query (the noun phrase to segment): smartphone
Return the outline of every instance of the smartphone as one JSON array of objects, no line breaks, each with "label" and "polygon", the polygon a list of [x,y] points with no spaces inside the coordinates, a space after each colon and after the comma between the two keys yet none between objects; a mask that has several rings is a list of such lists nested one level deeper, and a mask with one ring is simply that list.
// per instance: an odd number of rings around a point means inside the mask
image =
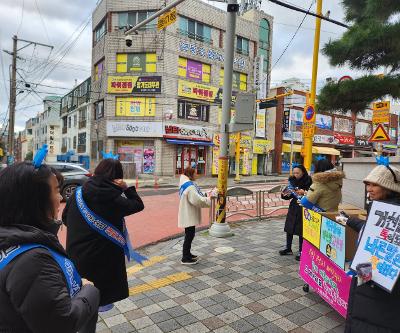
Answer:
[{"label": "smartphone", "polygon": [[349,215],[344,212],[345,211],[340,211],[340,215],[345,216],[343,217],[349,218]]}]

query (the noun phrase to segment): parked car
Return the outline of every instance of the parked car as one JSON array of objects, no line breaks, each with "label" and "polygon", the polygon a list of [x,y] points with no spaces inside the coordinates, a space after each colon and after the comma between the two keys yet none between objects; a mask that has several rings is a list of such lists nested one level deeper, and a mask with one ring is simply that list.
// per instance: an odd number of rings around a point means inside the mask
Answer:
[{"label": "parked car", "polygon": [[60,191],[62,196],[65,201],[69,199],[69,198],[73,193],[76,188],[84,183],[88,178],[92,176],[89,171],[84,168],[81,164],[56,162],[52,163],[45,163],[48,165],[59,171],[64,177],[64,182]]}]

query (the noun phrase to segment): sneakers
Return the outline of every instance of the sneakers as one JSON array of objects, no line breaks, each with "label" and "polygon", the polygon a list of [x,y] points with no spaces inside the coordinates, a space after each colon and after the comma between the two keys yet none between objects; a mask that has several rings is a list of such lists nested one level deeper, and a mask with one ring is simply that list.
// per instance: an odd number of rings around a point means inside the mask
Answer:
[{"label": "sneakers", "polygon": [[200,258],[196,255],[191,254],[191,258],[195,260],[198,260]]},{"label": "sneakers", "polygon": [[295,259],[296,261],[300,261],[301,257],[301,252],[300,252],[296,255]]},{"label": "sneakers", "polygon": [[287,249],[287,248],[283,250],[278,251],[280,252],[278,253],[283,256],[284,255],[293,255],[293,253],[291,249]]},{"label": "sneakers", "polygon": [[188,259],[185,258],[181,260],[181,264],[184,265],[194,265],[198,263],[197,259],[190,258]]}]

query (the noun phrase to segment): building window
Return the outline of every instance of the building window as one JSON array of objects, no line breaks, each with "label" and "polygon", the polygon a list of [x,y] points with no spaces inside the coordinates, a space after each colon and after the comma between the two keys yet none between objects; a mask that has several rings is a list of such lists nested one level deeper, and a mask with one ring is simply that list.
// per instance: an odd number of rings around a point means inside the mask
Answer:
[{"label": "building window", "polygon": [[95,65],[94,71],[95,71],[94,81],[97,81],[101,79],[104,68],[104,59],[103,59]]},{"label": "building window", "polygon": [[95,121],[96,120],[100,119],[104,117],[104,101],[102,100],[103,101],[96,102],[94,105],[95,112],[94,117]]},{"label": "building window", "polygon": [[71,117],[68,117],[68,128],[71,128]]},{"label": "building window", "polygon": [[156,109],[155,98],[153,97],[116,97],[116,117],[154,117]]},{"label": "building window", "polygon": [[85,153],[86,151],[86,132],[82,133],[79,133],[78,136],[78,153]]},{"label": "building window", "polygon": [[209,83],[210,79],[211,65],[192,60],[180,57],[179,56],[178,69],[178,75],[181,77],[196,80],[194,81]]},{"label": "building window", "polygon": [[208,104],[204,104],[186,101],[184,100],[178,100],[178,118],[183,119],[200,121],[207,122],[209,121],[210,105]]},{"label": "building window", "polygon": [[[248,81],[247,83],[248,78],[247,74],[242,73],[234,71],[233,73],[232,80],[232,85],[233,89],[243,91],[247,91],[247,87]],[[224,69],[220,69],[220,76],[219,85],[223,87],[224,79]]]},{"label": "building window", "polygon": [[179,33],[192,39],[206,43],[212,44],[211,35],[211,27],[204,24],[200,22],[180,16],[179,19]]},{"label": "building window", "polygon": [[236,52],[241,54],[248,55],[249,55],[249,40],[245,38],[237,36],[236,45]]},{"label": "building window", "polygon": [[[154,11],[132,11],[128,12],[122,12],[118,13],[118,28],[121,29],[127,28],[129,25],[134,26],[143,21],[151,16],[156,12]],[[155,29],[157,24],[157,20],[155,19],[147,24],[139,30],[150,30]]]},{"label": "building window", "polygon": [[157,58],[156,53],[118,53],[117,56],[117,72],[120,73],[134,72],[139,73],[155,73],[157,70]]},{"label": "building window", "polygon": [[268,73],[269,67],[269,51],[270,29],[270,25],[268,21],[269,20],[264,19],[260,21],[259,34],[259,55],[263,57],[263,71],[264,73]]},{"label": "building window", "polygon": [[76,149],[77,143],[77,138],[75,135],[73,138],[73,149]]},{"label": "building window", "polygon": [[75,113],[74,118],[74,128],[78,127],[77,126],[77,116]]},{"label": "building window", "polygon": [[107,29],[106,28],[106,19],[104,19],[97,27],[94,32],[94,42],[96,43],[100,41],[102,37],[106,34]]}]

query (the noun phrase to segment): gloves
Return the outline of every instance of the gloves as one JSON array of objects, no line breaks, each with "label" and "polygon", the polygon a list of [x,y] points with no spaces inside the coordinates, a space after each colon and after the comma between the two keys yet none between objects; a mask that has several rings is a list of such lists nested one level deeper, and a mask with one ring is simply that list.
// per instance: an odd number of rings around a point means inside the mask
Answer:
[{"label": "gloves", "polygon": [[346,225],[348,220],[349,219],[341,215],[337,216],[335,218],[337,222],[343,225]]}]

